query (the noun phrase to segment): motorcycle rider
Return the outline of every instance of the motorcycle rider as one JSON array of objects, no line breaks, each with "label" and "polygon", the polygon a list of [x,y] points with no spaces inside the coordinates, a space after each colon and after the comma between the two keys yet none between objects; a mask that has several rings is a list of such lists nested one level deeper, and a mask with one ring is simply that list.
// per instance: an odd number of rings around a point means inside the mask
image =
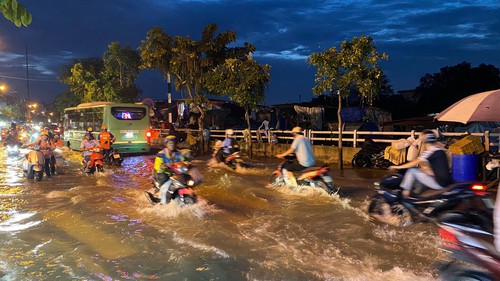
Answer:
[{"label": "motorcycle rider", "polygon": [[84,135],[84,138],[81,143],[80,148],[83,152],[83,158],[84,170],[86,173],[90,172],[88,166],[92,152],[93,147],[98,147],[100,146],[98,142],[94,139],[92,137],[92,133],[87,131]]},{"label": "motorcycle rider", "polygon": [[181,162],[187,162],[182,152],[177,150],[176,146],[177,142],[176,137],[172,135],[168,135],[164,140],[165,148],[160,151],[156,156],[154,164],[154,176],[161,185],[160,188],[160,196],[161,200],[160,203],[164,205],[170,202],[177,188],[173,186],[170,177],[173,172],[169,169],[168,164],[171,164]]},{"label": "motorcycle rider", "polygon": [[3,144],[4,146],[11,145],[20,145],[19,139],[17,133],[15,129],[11,129],[10,128],[9,133],[5,139],[4,140]]},{"label": "motorcycle rider", "polygon": [[100,143],[100,144],[103,149],[103,155],[107,155],[111,149],[111,145],[116,141],[116,138],[112,133],[108,132],[107,127],[104,123],[101,127],[101,132],[98,134],[97,139]]},{"label": "motorcycle rider", "polygon": [[235,138],[234,137],[234,130],[232,129],[227,129],[225,133],[225,138],[221,144],[221,148],[217,151],[216,156],[216,158],[218,162],[222,162],[234,169],[237,168],[231,163],[226,161],[227,156],[228,156],[235,152],[239,150],[239,147]]},{"label": "motorcycle rider", "polygon": [[53,141],[57,148],[58,147],[60,148],[64,146],[64,142],[61,138],[60,140],[60,134],[58,133],[54,133],[53,140]]},{"label": "motorcycle rider", "polygon": [[402,195],[404,197],[408,197],[415,182],[416,181],[421,183],[427,187],[434,189],[441,189],[452,183],[452,180],[446,152],[437,140],[436,134],[430,130],[424,130],[421,135],[426,150],[417,158],[407,163],[397,166],[390,166],[389,169],[393,170],[408,169],[404,175],[403,179],[400,186],[403,190]]},{"label": "motorcycle rider", "polygon": [[282,165],[283,170],[282,172],[285,177],[291,182],[292,186],[297,187],[297,182],[293,173],[293,171],[299,171],[304,169],[315,165],[315,158],[310,141],[305,137],[301,134],[303,133],[302,128],[297,126],[292,129],[292,134],[294,139],[292,143],[290,148],[286,151],[275,156],[279,158],[283,158],[288,155],[292,153],[296,153],[296,159],[291,163],[286,163]]},{"label": "motorcycle rider", "polygon": [[55,157],[53,152],[56,147],[54,142],[49,139],[49,132],[45,130],[42,130],[39,137],[32,143],[25,146],[26,147],[31,147],[38,146],[40,150],[44,155],[45,161],[45,165],[44,169],[48,178],[55,174],[55,162],[56,164]]}]

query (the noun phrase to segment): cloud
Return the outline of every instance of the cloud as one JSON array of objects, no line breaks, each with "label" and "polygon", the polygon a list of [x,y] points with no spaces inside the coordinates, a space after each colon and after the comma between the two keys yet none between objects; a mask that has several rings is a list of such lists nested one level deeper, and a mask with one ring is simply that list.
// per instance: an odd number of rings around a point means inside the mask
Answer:
[{"label": "cloud", "polygon": [[[473,64],[490,63],[500,67],[500,60],[497,49],[500,44],[500,0],[453,0],[449,1],[433,0],[425,1],[403,0],[359,0],[355,1],[335,0],[279,0],[275,1],[259,0],[143,0],[98,0],[76,1],[54,0],[49,4],[36,0],[26,0],[22,3],[33,15],[33,23],[27,28],[16,29],[12,24],[2,23],[0,51],[1,70],[18,65],[19,75],[23,77],[24,46],[28,47],[32,75],[55,78],[61,66],[70,62],[75,58],[101,57],[109,43],[115,41],[136,48],[145,37],[148,30],[159,25],[171,36],[188,36],[199,40],[203,27],[212,22],[219,26],[219,31],[234,30],[239,38],[236,46],[248,42],[256,46],[257,50],[254,56],[262,63],[274,64],[271,82],[269,86],[271,100],[279,101],[280,93],[287,92],[287,79],[290,70],[296,71],[293,75],[313,79],[306,60],[311,53],[323,51],[333,46],[338,47],[343,40],[350,40],[355,36],[367,35],[373,37],[378,50],[389,54],[389,61],[382,64],[395,89],[417,87],[419,77],[426,73],[434,73],[444,66],[466,61]],[[293,87],[301,92],[310,91],[310,83]]]}]

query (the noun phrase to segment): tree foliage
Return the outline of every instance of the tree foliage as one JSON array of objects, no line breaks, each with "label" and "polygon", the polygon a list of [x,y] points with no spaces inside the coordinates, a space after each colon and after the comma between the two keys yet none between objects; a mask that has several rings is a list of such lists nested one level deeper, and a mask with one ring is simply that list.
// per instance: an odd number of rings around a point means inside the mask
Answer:
[{"label": "tree foliage", "polygon": [[313,53],[309,58],[309,63],[317,68],[315,79],[316,85],[312,88],[314,95],[320,95],[326,93],[338,92],[339,105],[337,114],[339,123],[339,164],[342,169],[342,122],[341,113],[342,97],[348,97],[352,89],[358,91],[361,95],[370,104],[379,91],[383,74],[382,70],[378,65],[379,60],[387,60],[388,56],[384,53],[378,53],[371,37],[364,36],[358,37],[354,37],[350,42],[346,41],[342,41],[340,51],[335,46],[321,53]]},{"label": "tree foliage", "polygon": [[156,27],[147,32],[147,38],[142,43],[140,47],[143,68],[150,68],[159,69],[164,75],[169,74],[175,76],[175,89],[187,95],[187,102],[192,103],[199,112],[198,125],[201,131],[203,128],[203,121],[205,114],[205,110],[203,106],[207,99],[207,92],[204,86],[204,79],[207,73],[218,66],[224,63],[227,58],[244,58],[250,53],[254,51],[255,47],[250,44],[245,43],[243,47],[229,47],[228,45],[236,42],[236,33],[233,31],[226,31],[217,34],[218,25],[211,23],[203,29],[200,40],[194,40],[186,36],[177,36],[173,38],[169,36],[161,29]]},{"label": "tree foliage", "polygon": [[160,70],[163,74],[166,79],[168,73],[170,73],[171,65],[173,42],[173,39],[167,34],[159,27],[155,27],[148,31],[146,39],[141,41],[141,44],[138,48],[140,52],[141,62],[141,68],[148,69],[156,69]]},{"label": "tree foliage", "polygon": [[10,96],[5,96],[6,106],[0,109],[0,114],[7,118],[7,119],[18,120],[18,121],[24,119],[28,111],[27,105],[27,101],[23,98],[21,98]]},{"label": "tree foliage", "polygon": [[449,66],[441,68],[439,73],[427,74],[420,79],[420,83],[416,90],[416,94],[421,96],[419,107],[423,110],[423,113],[436,113],[443,110],[457,101],[469,95],[481,92],[500,88],[500,70],[493,65],[481,64],[477,67],[471,67],[471,63],[463,62],[453,66]]},{"label": "tree foliage", "polygon": [[261,65],[257,62],[249,55],[247,59],[243,60],[234,58],[230,59],[226,59],[225,63],[215,68],[205,76],[205,87],[211,92],[220,95],[227,95],[230,99],[244,108],[248,129],[250,130],[249,110],[255,107],[260,103],[264,101],[266,85],[270,80],[270,71],[271,67],[267,64]]},{"label": "tree foliage", "polygon": [[19,4],[17,0],[0,0],[0,7],[1,11],[5,18],[13,23],[18,27],[22,25],[26,27],[30,24],[32,20],[32,16],[23,6]]},{"label": "tree foliage", "polygon": [[75,61],[69,66],[63,67],[59,79],[64,83],[68,85],[75,98],[79,102],[105,101],[120,102],[134,102],[140,95],[140,90],[135,84],[135,80],[139,74],[140,58],[138,53],[127,46],[122,48],[118,42],[114,42],[108,45],[108,49],[104,54],[102,59],[92,58]]}]

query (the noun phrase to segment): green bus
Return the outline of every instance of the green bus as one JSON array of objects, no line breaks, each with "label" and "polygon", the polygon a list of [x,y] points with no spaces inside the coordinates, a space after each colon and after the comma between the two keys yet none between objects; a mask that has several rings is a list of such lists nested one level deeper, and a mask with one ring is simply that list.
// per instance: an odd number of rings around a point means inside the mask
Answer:
[{"label": "green bus", "polygon": [[149,139],[151,135],[150,126],[149,106],[141,104],[104,102],[92,102],[81,104],[75,107],[67,108],[64,111],[64,139],[69,147],[75,150],[79,150],[81,142],[86,131],[91,127],[96,139],[102,125],[106,125],[109,132],[115,136],[116,140],[113,144],[113,148],[124,154],[129,153],[145,153],[150,152]]}]

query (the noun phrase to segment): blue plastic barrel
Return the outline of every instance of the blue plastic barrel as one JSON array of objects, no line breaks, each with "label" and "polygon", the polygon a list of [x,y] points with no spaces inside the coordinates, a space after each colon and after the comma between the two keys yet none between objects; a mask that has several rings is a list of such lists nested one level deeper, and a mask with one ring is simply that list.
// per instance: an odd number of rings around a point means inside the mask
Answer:
[{"label": "blue plastic barrel", "polygon": [[462,182],[473,181],[477,180],[478,174],[478,166],[479,156],[475,154],[452,154],[452,177],[455,182]]}]

